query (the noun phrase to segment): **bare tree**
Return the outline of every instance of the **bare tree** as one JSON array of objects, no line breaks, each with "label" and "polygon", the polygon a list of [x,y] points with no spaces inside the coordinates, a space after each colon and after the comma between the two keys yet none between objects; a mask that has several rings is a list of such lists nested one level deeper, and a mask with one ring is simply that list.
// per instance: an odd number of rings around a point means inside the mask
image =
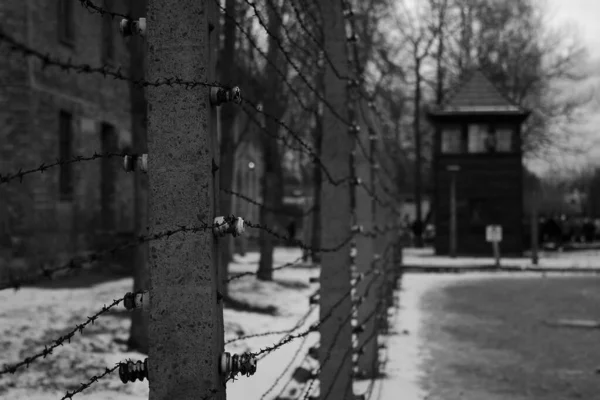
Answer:
[{"label": "bare tree", "polygon": [[[282,77],[276,71],[287,71],[284,58],[279,46],[282,40],[282,28],[283,22],[281,17],[282,7],[279,0],[273,0],[271,6],[267,7],[268,29],[270,33],[268,41],[267,65],[265,69],[264,80],[265,93],[264,102],[264,111],[272,117],[266,119],[266,129],[270,134],[262,137],[262,144],[264,171],[262,179],[262,196],[265,206],[260,209],[260,223],[264,226],[275,227],[277,222],[276,214],[272,211],[281,209],[283,193],[283,171],[281,163],[281,152],[276,138],[280,128],[276,120],[280,120],[285,113],[287,101],[284,96]],[[256,278],[263,280],[273,280],[273,263],[274,239],[270,233],[261,230],[259,234],[260,259]]]},{"label": "bare tree", "polygon": [[[431,0],[427,4],[415,10],[416,15],[406,16],[411,14],[403,3],[404,9],[402,13],[394,13],[397,28],[401,33],[407,44],[407,51],[410,55],[412,63],[411,68],[412,82],[408,82],[412,87],[413,94],[412,99],[412,126],[415,156],[414,169],[414,190],[416,210],[415,222],[421,224],[423,220],[422,203],[422,191],[423,187],[422,176],[423,161],[422,144],[422,129],[421,125],[423,100],[423,66],[432,56],[436,39],[444,25],[441,21],[445,18],[448,0],[435,1]],[[422,246],[422,234],[417,230],[416,235],[416,243],[418,247]],[[436,11],[438,16],[436,21],[435,15]],[[393,63],[388,58],[387,63]]]},{"label": "bare tree", "polygon": [[448,38],[451,45],[448,56],[453,64],[455,76],[459,76],[465,71],[473,67],[481,67],[500,89],[514,101],[532,110],[532,114],[525,124],[523,132],[523,148],[528,156],[543,156],[554,149],[563,152],[580,151],[567,138],[575,133],[570,127],[582,116],[581,111],[592,99],[592,93],[578,93],[566,96],[564,88],[576,84],[586,78],[586,73],[579,66],[585,65],[587,53],[574,34],[564,31],[550,31],[544,25],[545,10],[538,3],[531,0],[516,0],[509,2],[462,0],[453,0],[453,12],[459,25],[460,36]]}]

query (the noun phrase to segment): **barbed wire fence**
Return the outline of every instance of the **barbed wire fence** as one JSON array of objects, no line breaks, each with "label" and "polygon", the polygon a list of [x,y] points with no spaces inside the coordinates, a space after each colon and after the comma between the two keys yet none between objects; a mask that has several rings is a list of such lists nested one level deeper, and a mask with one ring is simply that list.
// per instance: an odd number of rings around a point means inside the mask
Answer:
[{"label": "barbed wire fence", "polygon": [[[216,94],[216,105],[232,102],[252,118],[259,114],[275,123],[287,135],[275,135],[282,145],[304,152],[323,173],[330,192],[340,198],[348,197],[347,234],[335,242],[330,239],[340,236],[338,231],[329,238],[330,245],[317,248],[265,226],[234,215],[216,217],[212,220],[188,225],[177,225],[83,257],[74,258],[61,265],[20,274],[12,271],[0,281],[0,290],[15,289],[82,269],[104,258],[148,242],[164,241],[178,235],[194,235],[207,231],[217,238],[226,235],[239,236],[249,229],[263,231],[285,243],[316,253],[333,254],[342,262],[330,278],[344,289],[331,291],[322,286],[329,281],[321,279],[320,288],[311,298],[312,306],[290,329],[264,332],[230,339],[225,345],[258,337],[284,335],[280,340],[264,348],[240,354],[231,354],[220,349],[220,362],[211,367],[219,377],[212,388],[207,388],[200,398],[211,399],[224,392],[225,383],[241,375],[252,376],[258,368],[257,362],[290,343],[298,340],[305,341],[311,333],[319,333],[321,345],[317,349],[319,365],[303,389],[301,397],[308,400],[318,388],[321,400],[328,398],[340,380],[344,381],[344,399],[353,391],[352,381],[370,377],[371,383],[363,398],[369,399],[382,362],[378,350],[385,331],[388,310],[392,305],[391,294],[398,279],[397,251],[399,226],[397,192],[384,182],[394,182],[382,141],[382,134],[370,120],[379,117],[372,96],[367,96],[357,53],[357,37],[351,5],[344,1],[325,8],[351,32],[348,37],[335,37],[329,47],[344,43],[336,51],[338,59],[327,52],[328,45],[315,37],[307,27],[308,19],[315,21],[326,16],[314,16],[307,1],[292,2],[294,14],[300,26],[317,46],[314,52],[304,51],[306,55],[319,54],[324,61],[322,65],[348,89],[342,103],[334,104],[304,74],[282,42],[276,37],[277,46],[300,80],[322,105],[331,120],[348,131],[351,148],[349,168],[341,168],[332,160],[325,159],[286,122],[269,114],[251,100],[242,97],[243,90],[207,80],[189,80],[176,76],[153,80],[132,80],[119,70],[105,66],[96,67],[86,64],[76,64],[33,48],[13,37],[0,26],[0,45],[19,55],[37,60],[43,68],[52,68],[84,74],[97,74],[148,88],[181,86],[188,90],[207,89]],[[102,308],[67,333],[55,339],[38,352],[2,367],[0,375],[16,374],[42,359],[53,356],[53,350],[69,343],[72,338],[114,308],[121,306],[128,310],[141,309],[151,313],[152,287],[145,290],[127,293]],[[153,153],[148,154],[98,153],[44,162],[37,167],[0,173],[0,184],[17,184],[30,175],[73,164],[109,158],[122,159],[125,171],[152,174]],[[91,377],[74,390],[66,392],[62,399],[70,399],[116,371],[123,383],[154,378],[147,365],[153,362],[151,356],[143,360],[125,360]],[[106,10],[88,0],[80,0],[81,6],[93,13],[121,19],[122,34],[146,36],[146,20]],[[279,386],[281,396],[289,383],[280,384],[301,354],[302,344],[260,399],[266,399]],[[277,65],[273,65],[299,106],[314,113]],[[239,30],[268,63],[268,58],[240,23],[216,1],[216,5],[226,18],[234,19]],[[215,189],[260,207],[269,207],[257,200],[229,188],[218,187]],[[273,37],[254,2],[245,1],[254,10],[254,16],[267,35]],[[347,56],[348,74],[340,74],[339,55]],[[228,282],[254,276],[257,272],[246,272],[228,277]],[[322,310],[318,319],[307,328],[300,330],[310,319],[316,308]],[[274,268],[280,270],[299,265],[301,258]],[[328,165],[337,170],[349,170],[348,176],[337,176]],[[337,373],[323,376],[323,371],[333,365]],[[269,135],[275,134],[259,125],[261,133]],[[368,357],[367,372],[360,360]],[[340,135],[337,130],[324,135]],[[366,139],[370,144],[369,149],[362,142]],[[349,118],[342,116],[345,108]]]}]

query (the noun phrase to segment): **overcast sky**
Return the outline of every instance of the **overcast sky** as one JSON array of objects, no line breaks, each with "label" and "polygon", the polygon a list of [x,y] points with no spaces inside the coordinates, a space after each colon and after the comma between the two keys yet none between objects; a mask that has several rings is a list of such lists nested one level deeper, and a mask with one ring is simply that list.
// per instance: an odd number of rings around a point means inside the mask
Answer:
[{"label": "overcast sky", "polygon": [[549,13],[549,23],[558,25],[562,25],[566,23],[573,24],[577,29],[590,50],[590,55],[597,57],[600,56],[600,25],[598,22],[600,18],[600,0],[546,0]]},{"label": "overcast sky", "polygon": [[[600,106],[600,81],[600,23],[600,0],[537,0],[544,3],[547,8],[548,14],[547,22],[551,28],[568,27],[574,30],[588,50],[592,77],[583,84],[586,89],[595,88],[597,101],[592,102],[593,108],[589,110],[586,126],[586,143],[590,143],[588,157],[563,157],[556,160],[550,160],[555,166],[570,167],[580,165],[590,160],[600,165],[600,127]],[[548,162],[535,162],[529,164],[532,169],[539,173],[547,172]]]}]

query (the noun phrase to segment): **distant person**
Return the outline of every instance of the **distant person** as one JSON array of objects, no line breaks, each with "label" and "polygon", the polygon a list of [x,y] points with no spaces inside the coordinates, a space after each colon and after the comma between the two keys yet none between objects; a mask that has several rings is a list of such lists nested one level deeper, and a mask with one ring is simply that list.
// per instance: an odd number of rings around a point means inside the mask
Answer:
[{"label": "distant person", "polygon": [[538,245],[542,245],[549,240],[548,239],[545,230],[545,226],[547,222],[545,217],[540,217],[538,221]]},{"label": "distant person", "polygon": [[294,220],[291,220],[287,227],[288,238],[291,240],[295,240],[296,238],[296,224]]},{"label": "distant person", "polygon": [[549,217],[544,225],[544,235],[548,241],[553,243],[558,248],[562,246],[562,242],[563,236],[561,227],[555,217]]},{"label": "distant person", "polygon": [[585,240],[585,242],[589,243],[593,242],[596,234],[596,229],[595,225],[590,218],[586,218],[583,224],[582,229],[582,233]]},{"label": "distant person", "polygon": [[412,224],[412,232],[414,236],[415,243],[418,247],[422,243],[421,239],[423,234],[423,224],[421,220],[419,219],[415,219],[415,220]]}]

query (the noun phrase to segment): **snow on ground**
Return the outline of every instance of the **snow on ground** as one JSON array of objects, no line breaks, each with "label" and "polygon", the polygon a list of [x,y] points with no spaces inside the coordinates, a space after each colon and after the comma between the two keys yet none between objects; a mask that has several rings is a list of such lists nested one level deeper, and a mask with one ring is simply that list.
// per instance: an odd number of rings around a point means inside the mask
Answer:
[{"label": "snow on ground", "polygon": [[[122,279],[82,289],[22,289],[17,292],[9,291],[0,292],[0,361],[6,363],[17,361],[37,352],[107,304],[120,297],[132,288],[132,279]],[[20,370],[13,375],[0,376],[0,397],[4,400],[41,400],[62,398],[68,390],[72,391],[92,376],[125,359],[144,359],[143,354],[127,352],[125,344],[130,326],[129,314],[120,307],[119,311],[102,316],[80,334],[76,334],[71,343],[58,348],[46,359],[36,361],[26,370]],[[380,337],[380,343],[386,343],[384,377],[374,382],[362,381],[355,383],[355,394],[365,393],[371,387],[373,400],[394,400],[400,397],[406,400],[420,400],[427,397],[422,388],[423,375],[421,365],[428,360],[427,344],[421,340],[422,311],[419,304],[422,294],[449,279],[457,279],[457,276],[426,276],[410,274],[403,278],[402,291],[398,293],[400,306],[396,313],[389,335]],[[231,295],[254,305],[277,307],[277,315],[262,314],[225,309],[225,340],[256,333],[289,329],[309,310],[308,296],[316,289],[308,284],[310,276],[318,276],[318,269],[303,265],[274,272],[274,282],[260,282],[250,275],[231,282]],[[242,377],[227,384],[228,399],[260,400],[263,393],[270,389],[264,400],[272,400],[279,394],[297,397],[304,388],[298,384],[286,385],[297,365],[309,365],[309,370],[317,367],[316,362],[306,357],[307,349],[318,341],[318,333],[309,334],[306,341],[298,339],[282,347],[259,361],[257,373],[251,377]],[[148,381],[125,384],[121,383],[116,372],[74,397],[83,400],[123,400],[148,399]],[[232,352],[254,351],[273,344],[285,336],[281,334],[244,340],[226,345],[226,350]],[[231,268],[232,275],[257,269],[258,253],[249,253],[244,257],[237,257]],[[276,249],[275,264],[280,265],[297,260],[301,254],[299,250]],[[318,319],[318,313],[314,311],[300,332]],[[297,351],[299,355],[287,373],[280,376]],[[313,393],[319,392],[317,384]]]},{"label": "snow on ground", "polygon": [[[132,288],[132,279],[123,279],[87,288],[75,289],[47,289],[27,288],[16,291],[0,291],[0,363],[13,363],[38,352],[59,337],[114,300],[121,297]],[[119,305],[118,311],[103,315],[92,325],[88,325],[81,334],[77,333],[69,343],[59,347],[47,358],[35,361],[26,369],[19,370],[13,375],[0,375],[0,398],[6,400],[62,398],[68,390],[72,391],[91,377],[125,359],[144,359],[143,354],[127,352],[125,344],[130,326],[129,314]],[[289,329],[309,310],[308,296],[316,289],[308,284],[309,277],[319,274],[317,269],[300,266],[274,272],[275,282],[260,282],[250,276],[234,280],[230,287],[231,295],[252,305],[273,306],[277,307],[277,315],[261,314],[224,309],[225,340],[256,333]],[[262,359],[254,377],[243,377],[227,385],[230,398],[257,399],[272,383],[300,344],[298,339]],[[94,400],[108,399],[117,400],[148,399],[148,381],[122,384],[116,372],[79,394],[75,398]],[[225,347],[229,352],[242,352],[250,349],[255,350],[277,342],[284,335],[276,335],[231,343]],[[238,257],[231,269],[232,274],[256,270],[257,253],[250,253],[245,257]],[[297,260],[301,253],[297,250],[276,249],[275,264],[279,265]],[[304,327],[316,321],[317,313],[313,314]],[[311,334],[306,346],[312,345],[316,338]]]},{"label": "snow on ground", "polygon": [[[446,256],[435,256],[432,248],[417,249],[411,248],[403,249],[403,260],[404,264],[409,266],[436,267],[470,267],[493,266],[496,261],[491,257],[459,257],[453,258]],[[600,268],[600,250],[582,250],[580,251],[558,252],[540,252],[538,267],[547,268]],[[523,257],[518,258],[501,258],[501,265],[513,267],[530,268],[535,268],[531,261],[531,258]]]},{"label": "snow on ground", "polygon": [[[371,400],[421,400],[426,399],[427,395],[422,388],[421,382],[423,378],[420,367],[427,357],[427,344],[421,340],[420,330],[423,321],[420,303],[423,294],[439,285],[442,281],[430,275],[410,275],[403,276],[401,284],[401,291],[396,291],[399,301],[391,326],[390,335],[386,336],[381,340],[386,346],[386,360],[383,378],[373,381]],[[363,393],[368,390],[369,382],[363,382],[355,383],[355,393]]]}]

